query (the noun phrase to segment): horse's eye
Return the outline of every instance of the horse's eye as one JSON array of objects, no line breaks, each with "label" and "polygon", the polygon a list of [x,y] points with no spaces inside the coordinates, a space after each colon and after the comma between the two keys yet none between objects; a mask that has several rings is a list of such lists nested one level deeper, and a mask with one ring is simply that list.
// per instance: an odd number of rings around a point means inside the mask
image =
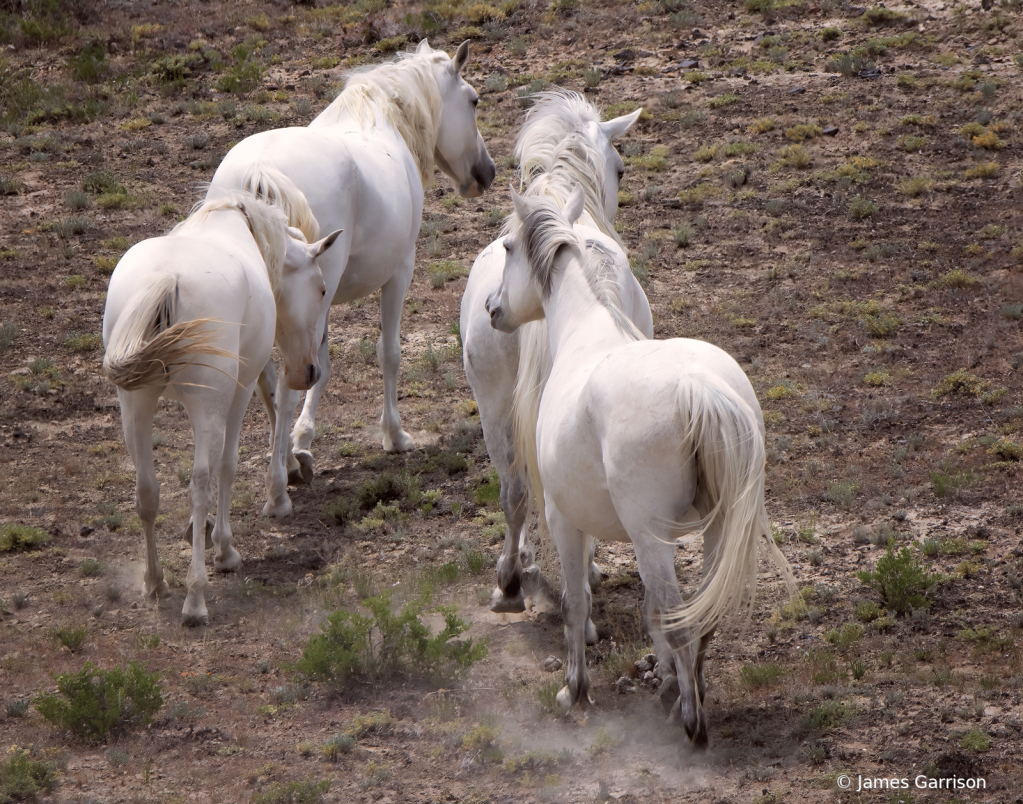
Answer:
[{"label": "horse's eye", "polygon": [[475,107],[477,107],[479,103],[479,99],[478,97],[474,99],[473,98],[472,105]]},{"label": "horse's eye", "polygon": [[321,291],[321,298],[325,297],[326,293],[325,288]]},{"label": "horse's eye", "polygon": [[507,253],[510,254],[513,252],[513,247],[511,243],[506,241],[504,244],[504,247]]}]

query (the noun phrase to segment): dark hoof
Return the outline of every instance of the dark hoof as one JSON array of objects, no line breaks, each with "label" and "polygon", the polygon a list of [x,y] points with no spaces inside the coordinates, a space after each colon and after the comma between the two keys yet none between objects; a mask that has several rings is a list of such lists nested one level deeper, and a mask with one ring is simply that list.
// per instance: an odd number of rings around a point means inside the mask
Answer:
[{"label": "dark hoof", "polygon": [[182,625],[186,627],[204,627],[208,626],[208,615],[182,615]]},{"label": "dark hoof", "polygon": [[696,750],[706,750],[708,747],[708,736],[705,728],[700,727],[695,735],[689,733],[692,748]]},{"label": "dark hoof", "polygon": [[[207,516],[205,531],[205,549],[211,549],[213,546],[212,534],[214,527],[214,520],[211,516]],[[193,531],[192,522],[190,521],[183,534],[183,540],[191,545],[193,540]]]},{"label": "dark hoof", "polygon": [[666,714],[671,715],[680,696],[680,687],[676,675],[670,674],[664,678],[660,687],[660,698],[662,706]]},{"label": "dark hoof", "polygon": [[524,594],[520,588],[516,595],[508,596],[503,593],[499,589],[495,589],[492,599],[490,610],[496,613],[521,613],[525,611]]}]

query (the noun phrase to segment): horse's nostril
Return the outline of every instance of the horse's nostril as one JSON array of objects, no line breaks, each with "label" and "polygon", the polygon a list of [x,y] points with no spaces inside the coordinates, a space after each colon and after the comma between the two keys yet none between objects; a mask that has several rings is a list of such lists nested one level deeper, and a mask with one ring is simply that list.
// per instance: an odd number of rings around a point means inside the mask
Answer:
[{"label": "horse's nostril", "polygon": [[312,386],[318,381],[318,370],[316,364],[307,364],[306,369],[306,382],[308,386]]}]

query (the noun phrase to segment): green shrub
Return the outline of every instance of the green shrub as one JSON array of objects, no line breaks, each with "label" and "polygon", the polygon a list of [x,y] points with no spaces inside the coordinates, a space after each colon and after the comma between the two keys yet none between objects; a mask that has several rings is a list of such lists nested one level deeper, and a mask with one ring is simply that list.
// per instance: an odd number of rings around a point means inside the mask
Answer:
[{"label": "green shrub", "polygon": [[52,537],[45,531],[36,527],[11,523],[5,523],[0,530],[0,552],[24,551],[38,549],[50,541]]},{"label": "green shrub", "polygon": [[254,793],[251,800],[252,804],[319,804],[323,799],[323,794],[329,790],[330,784],[329,780],[323,780],[319,782],[291,782],[286,784],[276,782],[272,784],[268,791],[260,793]]},{"label": "green shrub", "polygon": [[132,661],[126,670],[118,668],[108,671],[99,669],[88,662],[78,674],[62,674],[55,676],[59,693],[46,693],[37,698],[35,705],[43,718],[58,728],[70,731],[73,736],[87,742],[100,742],[112,733],[137,725],[148,725],[163,703],[158,673],[148,673],[138,662]]},{"label": "green shrub", "polygon": [[852,705],[836,701],[827,701],[814,708],[805,716],[801,720],[796,730],[797,736],[804,737],[811,734],[816,734],[830,731],[838,727],[851,718],[855,710]]},{"label": "green shrub", "polygon": [[486,643],[474,643],[473,639],[455,640],[468,626],[452,609],[441,607],[435,609],[445,617],[445,628],[434,637],[419,617],[431,600],[428,591],[417,600],[408,602],[395,612],[389,592],[363,601],[370,613],[369,617],[344,610],[336,611],[321,627],[323,632],[308,639],[296,668],[313,679],[340,684],[352,676],[377,677],[396,672],[442,678],[456,675],[487,655]]},{"label": "green shrub", "polygon": [[913,555],[910,549],[905,546],[896,554],[894,545],[890,545],[884,556],[879,559],[873,571],[861,571],[856,574],[861,582],[876,590],[880,595],[885,606],[897,614],[904,615],[912,609],[922,609],[930,605],[924,593],[937,582],[937,578],[927,572]]},{"label": "green shrub", "polygon": [[749,689],[757,689],[770,686],[786,673],[785,669],[777,663],[768,663],[764,664],[748,664],[743,666],[740,671],[740,682]]},{"label": "green shrub", "polygon": [[37,801],[37,794],[49,792],[54,786],[57,774],[53,763],[41,760],[33,760],[30,751],[14,746],[7,752],[10,758],[6,763],[0,764],[0,803]]},{"label": "green shrub", "polygon": [[962,735],[959,741],[960,746],[969,750],[977,752],[987,751],[990,747],[991,743],[991,739],[988,734],[978,729],[973,729]]}]

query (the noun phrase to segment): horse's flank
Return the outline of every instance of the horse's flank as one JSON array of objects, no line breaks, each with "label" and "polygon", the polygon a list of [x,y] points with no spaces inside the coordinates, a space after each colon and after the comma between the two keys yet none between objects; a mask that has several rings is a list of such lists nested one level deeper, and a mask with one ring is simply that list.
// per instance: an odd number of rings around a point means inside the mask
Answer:
[{"label": "horse's flank", "polygon": [[395,62],[350,73],[345,88],[332,103],[309,124],[309,128],[337,125],[347,113],[365,129],[372,128],[377,110],[398,130],[416,163],[423,186],[428,186],[432,179],[439,118],[444,105],[433,71],[434,66],[449,58],[441,50],[401,55]]}]

